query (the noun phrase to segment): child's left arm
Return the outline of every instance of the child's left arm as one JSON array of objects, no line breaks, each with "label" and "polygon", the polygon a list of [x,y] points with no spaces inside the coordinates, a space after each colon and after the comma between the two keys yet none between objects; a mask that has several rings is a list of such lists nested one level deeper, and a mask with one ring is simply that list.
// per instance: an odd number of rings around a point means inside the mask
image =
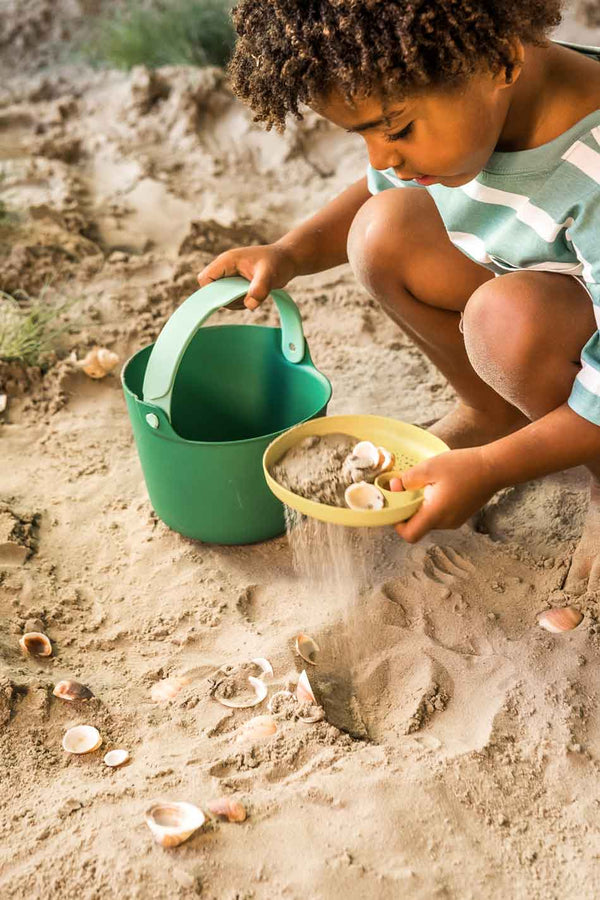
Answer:
[{"label": "child's left arm", "polygon": [[451,451],[432,458],[404,472],[402,478],[404,488],[410,490],[424,488],[425,497],[422,506],[410,520],[396,526],[397,533],[410,543],[415,542],[433,529],[455,528],[461,525],[478,510],[500,489],[588,462],[600,456],[600,427],[577,413],[565,403],[537,421],[510,435],[485,446]]}]

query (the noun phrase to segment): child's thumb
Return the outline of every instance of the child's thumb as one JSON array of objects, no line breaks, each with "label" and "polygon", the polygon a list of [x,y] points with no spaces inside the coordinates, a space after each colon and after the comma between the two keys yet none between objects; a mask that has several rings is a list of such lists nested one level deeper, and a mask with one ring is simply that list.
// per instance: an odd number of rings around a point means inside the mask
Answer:
[{"label": "child's thumb", "polygon": [[244,302],[247,308],[253,310],[257,308],[268,296],[270,292],[270,282],[267,269],[259,263],[256,267],[253,277]]},{"label": "child's thumb", "polygon": [[400,478],[390,479],[390,488],[392,491],[403,490],[417,490],[423,488],[429,483],[428,474],[428,466],[426,462],[417,465],[401,473]]}]

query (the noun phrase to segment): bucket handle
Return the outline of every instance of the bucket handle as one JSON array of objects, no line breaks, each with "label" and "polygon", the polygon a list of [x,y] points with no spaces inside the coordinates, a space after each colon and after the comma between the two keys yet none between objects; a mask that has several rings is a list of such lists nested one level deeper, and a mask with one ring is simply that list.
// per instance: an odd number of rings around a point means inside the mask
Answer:
[{"label": "bucket handle", "polygon": [[[210,315],[218,309],[247,294],[250,282],[242,277],[227,277],[215,281],[198,290],[184,301],[169,319],[160,333],[149,357],[143,384],[142,400],[163,409],[170,422],[172,392],[179,365],[194,335]],[[295,364],[301,362],[305,354],[305,341],[300,313],[292,298],[284,290],[273,290],[270,295],[274,300],[280,315],[282,338],[282,353],[288,361]]]}]

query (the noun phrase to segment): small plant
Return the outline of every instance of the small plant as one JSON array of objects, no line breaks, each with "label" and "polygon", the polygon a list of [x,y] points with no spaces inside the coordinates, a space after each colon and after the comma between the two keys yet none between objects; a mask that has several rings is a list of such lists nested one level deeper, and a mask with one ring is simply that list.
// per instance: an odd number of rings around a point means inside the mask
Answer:
[{"label": "small plant", "polygon": [[174,0],[170,2],[155,2],[149,6],[138,0],[131,0],[120,13],[102,17],[83,52],[92,62],[109,64],[118,68],[129,69],[136,65],[144,65],[153,68],[165,65],[226,66],[235,42],[235,33],[230,16],[231,0]]},{"label": "small plant", "polygon": [[0,290],[0,360],[18,362],[31,366],[42,365],[47,357],[57,348],[60,337],[70,329],[71,323],[65,320],[65,313],[75,304],[73,300],[55,304],[47,301],[48,289],[43,289],[38,298],[28,298],[18,299]]}]

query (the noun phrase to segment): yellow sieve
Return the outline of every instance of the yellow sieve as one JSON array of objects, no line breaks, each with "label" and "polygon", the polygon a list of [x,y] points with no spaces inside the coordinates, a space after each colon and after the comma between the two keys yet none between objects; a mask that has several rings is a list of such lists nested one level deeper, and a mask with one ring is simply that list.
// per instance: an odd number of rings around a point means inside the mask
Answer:
[{"label": "yellow sieve", "polygon": [[[395,524],[411,517],[420,506],[423,498],[423,490],[392,492],[387,489],[391,478],[422,461],[450,449],[443,441],[430,433],[416,426],[386,417],[371,415],[339,415],[318,418],[293,427],[274,440],[267,448],[263,457],[263,469],[268,486],[278,499],[288,506],[307,516],[326,522],[354,527],[377,527]],[[301,497],[277,483],[269,472],[272,468],[292,446],[311,435],[323,435],[341,433],[354,436],[359,440],[367,440],[392,452],[396,458],[393,470],[377,477],[374,482],[384,495],[385,505],[381,510],[354,510],[324,504]]]}]

